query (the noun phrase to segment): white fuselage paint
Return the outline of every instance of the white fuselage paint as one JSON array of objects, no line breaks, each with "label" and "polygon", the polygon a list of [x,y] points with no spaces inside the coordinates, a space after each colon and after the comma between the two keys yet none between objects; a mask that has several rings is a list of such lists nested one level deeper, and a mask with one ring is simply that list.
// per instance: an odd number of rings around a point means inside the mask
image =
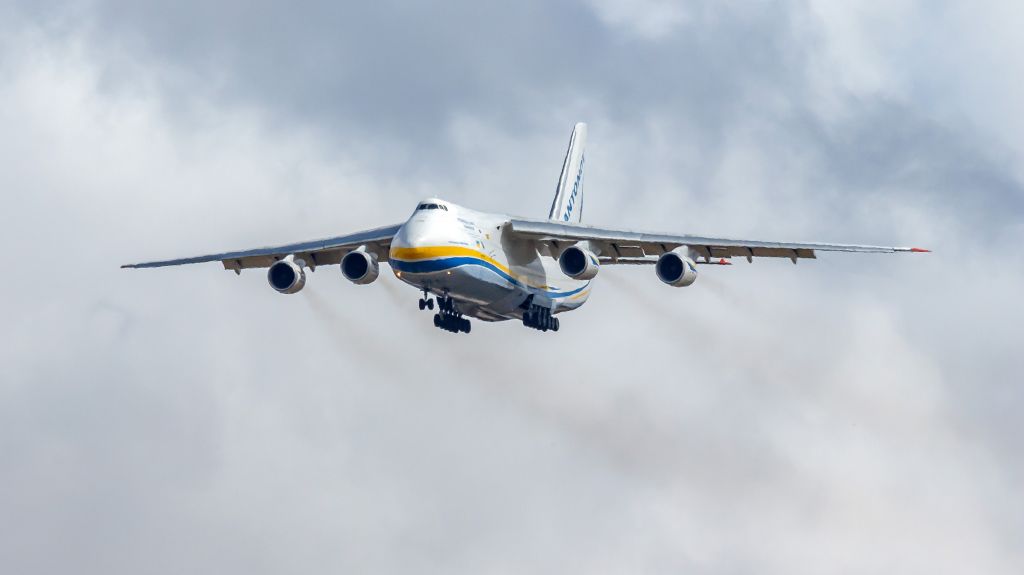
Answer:
[{"label": "white fuselage paint", "polygon": [[[394,274],[404,282],[438,295],[446,294],[454,299],[463,314],[487,321],[497,321],[522,317],[524,310],[521,306],[533,295],[532,303],[547,307],[554,313],[575,309],[586,301],[590,292],[590,281],[573,280],[561,271],[555,254],[550,253],[547,247],[532,240],[517,238],[505,233],[509,216],[478,212],[438,199],[429,199],[422,202],[393,238],[388,259]],[[425,205],[436,205],[435,209],[419,209]]]}]

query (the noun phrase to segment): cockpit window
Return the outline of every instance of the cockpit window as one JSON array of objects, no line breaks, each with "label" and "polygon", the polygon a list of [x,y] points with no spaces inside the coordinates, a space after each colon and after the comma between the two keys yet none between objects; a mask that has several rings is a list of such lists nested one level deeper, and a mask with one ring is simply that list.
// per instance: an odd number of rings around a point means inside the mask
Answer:
[{"label": "cockpit window", "polygon": [[448,210],[446,206],[440,204],[432,203],[422,203],[417,206],[416,210],[434,210],[438,209],[446,211]]}]

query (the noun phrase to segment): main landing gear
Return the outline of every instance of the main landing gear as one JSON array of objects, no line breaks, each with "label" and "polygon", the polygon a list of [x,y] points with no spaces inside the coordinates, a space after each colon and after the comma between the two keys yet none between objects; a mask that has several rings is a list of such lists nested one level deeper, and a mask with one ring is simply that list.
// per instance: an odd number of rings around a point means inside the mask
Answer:
[{"label": "main landing gear", "polygon": [[[454,301],[451,297],[446,295],[436,297],[439,310],[433,317],[434,326],[453,333],[463,332],[468,334],[471,330],[471,324],[469,320],[464,318],[457,308]],[[424,298],[419,299],[419,306],[421,310],[434,308],[434,300],[428,297],[428,292],[424,289]]]},{"label": "main landing gear", "polygon": [[537,305],[531,304],[528,309],[523,315],[523,325],[532,328],[545,332],[550,330],[557,332],[559,329],[559,318],[552,317],[550,308]]}]

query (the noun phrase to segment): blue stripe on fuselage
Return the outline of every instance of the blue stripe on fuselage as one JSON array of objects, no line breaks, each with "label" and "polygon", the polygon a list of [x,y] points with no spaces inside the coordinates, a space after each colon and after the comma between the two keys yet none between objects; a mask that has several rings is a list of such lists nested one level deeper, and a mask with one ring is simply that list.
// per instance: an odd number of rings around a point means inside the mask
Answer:
[{"label": "blue stripe on fuselage", "polygon": [[575,290],[560,292],[530,286],[510,276],[489,262],[478,258],[461,256],[417,261],[406,261],[394,259],[388,260],[391,266],[401,272],[414,274],[431,273],[448,270],[465,265],[476,265],[489,269],[510,283],[529,290],[541,291],[553,298],[560,298],[575,295],[588,287],[590,282]]}]

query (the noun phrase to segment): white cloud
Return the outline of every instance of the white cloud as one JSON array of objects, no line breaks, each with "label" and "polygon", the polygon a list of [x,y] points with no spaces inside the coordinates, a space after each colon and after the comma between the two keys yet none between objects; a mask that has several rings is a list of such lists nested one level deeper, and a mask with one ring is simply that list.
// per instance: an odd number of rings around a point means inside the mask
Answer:
[{"label": "white cloud", "polygon": [[[1013,573],[1020,562],[1018,390],[1021,256],[991,247],[942,196],[915,196],[930,180],[892,179],[881,194],[857,170],[877,166],[874,156],[840,163],[814,147],[835,142],[784,120],[795,106],[766,105],[730,120],[720,141],[710,141],[696,114],[651,112],[645,125],[627,126],[599,94],[543,109],[521,132],[467,111],[448,119],[443,139],[459,153],[448,181],[399,177],[386,168],[393,150],[282,120],[270,104],[226,102],[196,86],[190,106],[179,106],[161,89],[162,64],[126,53],[133,72],[114,85],[104,81],[110,56],[92,40],[27,30],[6,39],[0,93],[0,236],[18,273],[0,285],[7,307],[0,350],[0,532],[0,552],[18,572],[348,571],[445,572],[665,571],[818,573],[838,570]],[[348,286],[333,269],[320,269],[302,294],[284,298],[268,289],[260,271],[233,276],[214,265],[151,271],[119,271],[120,262],[327,235],[402,218],[417,197],[435,194],[479,205],[542,214],[549,199],[568,127],[547,124],[586,109],[592,138],[586,191],[588,221],[738,234],[930,239],[939,252],[927,258],[864,258],[832,254],[810,263],[766,262],[708,270],[692,289],[668,290],[646,269],[603,270],[592,301],[547,337],[510,325],[479,325],[470,338],[438,333],[415,308],[416,293],[385,276],[372,286]],[[1024,230],[985,208],[999,246],[1018,245]],[[913,147],[917,170],[933,175],[947,156]]]},{"label": "white cloud", "polygon": [[664,38],[689,22],[690,18],[687,2],[676,0],[647,0],[633,1],[611,0],[590,0],[590,4],[601,21],[611,27],[644,39],[653,40]]}]

